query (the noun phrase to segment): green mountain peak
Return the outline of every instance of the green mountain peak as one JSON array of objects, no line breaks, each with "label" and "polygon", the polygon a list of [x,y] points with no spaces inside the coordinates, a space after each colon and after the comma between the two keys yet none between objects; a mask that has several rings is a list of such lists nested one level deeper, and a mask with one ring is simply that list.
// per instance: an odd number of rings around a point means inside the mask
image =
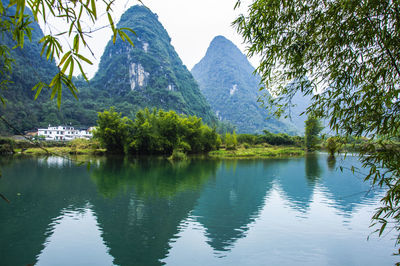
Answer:
[{"label": "green mountain peak", "polygon": [[174,110],[181,113],[202,117],[205,122],[212,123],[216,119],[210,107],[200,91],[196,82],[191,74],[183,64],[170,42],[171,40],[167,32],[158,20],[158,16],[145,7],[138,5],[130,8],[122,15],[117,27],[128,27],[134,29],[136,35],[130,36],[134,43],[134,47],[118,39],[114,45],[110,39],[101,59],[98,71],[92,81],[92,86],[97,89],[108,93],[110,97],[115,99],[116,103],[126,102],[134,106],[134,108],[153,107],[162,108],[166,110]]}]

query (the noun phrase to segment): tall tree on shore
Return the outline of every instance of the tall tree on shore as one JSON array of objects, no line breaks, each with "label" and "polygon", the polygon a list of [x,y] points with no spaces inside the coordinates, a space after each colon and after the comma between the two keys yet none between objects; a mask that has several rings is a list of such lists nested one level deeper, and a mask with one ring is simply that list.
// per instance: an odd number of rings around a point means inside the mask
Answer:
[{"label": "tall tree on shore", "polygon": [[320,123],[319,119],[316,118],[312,116],[309,116],[305,122],[305,144],[307,151],[314,151],[319,141],[319,135],[321,131],[323,128]]},{"label": "tall tree on shore", "polygon": [[[248,14],[241,15],[235,20],[234,24],[249,46],[247,55],[260,55],[262,59],[257,69],[267,90],[277,97],[268,100],[278,106],[278,112],[290,105],[292,97],[298,92],[308,95],[313,95],[314,91],[318,91],[307,111],[317,117],[328,118],[330,127],[334,132],[358,137],[363,136],[369,137],[370,141],[360,155],[365,167],[370,170],[365,179],[372,179],[373,183],[385,187],[387,192],[382,199],[383,207],[379,208],[373,218],[376,223],[380,224],[379,235],[383,233],[387,225],[391,224],[396,230],[400,230],[400,148],[394,141],[400,126],[400,2],[388,0],[375,1],[339,0],[328,1],[306,0],[283,1],[277,0],[256,0],[249,6]],[[298,79],[296,86],[287,87],[288,82]],[[385,141],[375,140],[378,135]],[[241,1],[237,0],[236,7],[240,6]],[[395,243],[400,243],[400,234]]]}]

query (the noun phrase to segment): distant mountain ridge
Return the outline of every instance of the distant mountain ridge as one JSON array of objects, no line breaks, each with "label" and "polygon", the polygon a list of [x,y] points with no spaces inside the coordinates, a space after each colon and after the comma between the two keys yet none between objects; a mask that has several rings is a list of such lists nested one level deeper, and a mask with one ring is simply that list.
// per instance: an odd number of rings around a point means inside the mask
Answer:
[{"label": "distant mountain ridge", "polygon": [[273,118],[268,118],[268,112],[258,103],[259,93],[260,77],[254,74],[255,69],[251,65],[244,54],[230,41],[222,36],[217,36],[212,41],[204,57],[193,67],[192,72],[198,83],[202,92],[210,103],[213,110],[219,119],[223,121],[228,121],[236,126],[238,133],[259,133],[263,130],[267,130],[275,133],[280,132],[294,133],[294,129],[283,122]]}]

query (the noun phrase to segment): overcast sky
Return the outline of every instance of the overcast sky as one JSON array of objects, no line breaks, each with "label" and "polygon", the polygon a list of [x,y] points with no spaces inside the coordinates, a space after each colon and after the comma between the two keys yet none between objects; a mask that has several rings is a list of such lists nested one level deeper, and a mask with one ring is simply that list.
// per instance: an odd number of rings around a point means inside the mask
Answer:
[{"label": "overcast sky", "polygon": [[[229,39],[245,53],[245,46],[242,41],[242,39],[231,25],[234,20],[241,12],[245,12],[247,5],[242,3],[242,10],[234,10],[235,0],[143,0],[144,4],[157,14],[161,23],[167,31],[171,38],[171,42],[180,57],[189,70],[204,56],[211,41],[216,35],[222,35]],[[87,65],[85,68],[89,77],[93,76],[97,70],[100,59],[105,47],[111,36],[111,29],[105,29],[95,33],[89,42],[89,44],[95,55],[95,58],[90,58],[94,64],[93,66]],[[116,0],[113,10],[115,20],[118,21],[123,12],[131,6],[140,3],[136,0]],[[98,25],[105,25],[107,22],[106,16],[102,16]],[[45,32],[48,32],[49,28],[42,25]],[[251,62],[256,67],[256,59],[252,59]],[[244,3],[252,2],[249,0]],[[90,57],[88,53],[85,55]]]}]

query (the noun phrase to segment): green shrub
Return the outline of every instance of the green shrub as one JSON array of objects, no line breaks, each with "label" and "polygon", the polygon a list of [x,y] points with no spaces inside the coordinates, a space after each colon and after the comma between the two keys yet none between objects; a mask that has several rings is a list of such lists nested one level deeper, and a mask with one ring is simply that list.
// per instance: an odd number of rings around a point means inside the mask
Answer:
[{"label": "green shrub", "polygon": [[225,137],[225,141],[226,149],[229,150],[236,150],[237,146],[237,137],[235,132],[232,133],[234,134],[226,133]]},{"label": "green shrub", "polygon": [[14,153],[14,151],[15,141],[11,139],[7,138],[0,138],[0,154],[10,154]]},{"label": "green shrub", "polygon": [[333,156],[339,150],[341,145],[340,144],[338,140],[339,139],[335,137],[331,137],[327,139],[326,144],[326,148],[330,155]]},{"label": "green shrub", "polygon": [[187,155],[184,152],[177,149],[174,149],[172,155],[168,158],[171,160],[185,160],[187,159]]}]

